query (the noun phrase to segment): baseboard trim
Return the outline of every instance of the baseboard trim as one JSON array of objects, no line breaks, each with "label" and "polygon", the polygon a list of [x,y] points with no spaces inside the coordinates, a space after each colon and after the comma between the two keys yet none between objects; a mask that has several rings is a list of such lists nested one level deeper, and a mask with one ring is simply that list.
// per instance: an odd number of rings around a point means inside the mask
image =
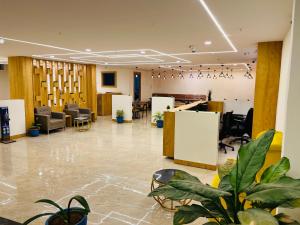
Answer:
[{"label": "baseboard trim", "polygon": [[18,139],[26,136],[26,134],[17,134],[19,135],[15,135],[11,136],[11,139]]},{"label": "baseboard trim", "polygon": [[[124,120],[124,123],[132,123],[132,120]],[[116,119],[112,119],[112,121],[117,122]]]},{"label": "baseboard trim", "polygon": [[217,170],[217,166],[215,165],[213,165],[201,163],[194,162],[182,160],[174,159],[174,163],[183,165],[188,166],[200,168],[210,170],[215,171]]}]

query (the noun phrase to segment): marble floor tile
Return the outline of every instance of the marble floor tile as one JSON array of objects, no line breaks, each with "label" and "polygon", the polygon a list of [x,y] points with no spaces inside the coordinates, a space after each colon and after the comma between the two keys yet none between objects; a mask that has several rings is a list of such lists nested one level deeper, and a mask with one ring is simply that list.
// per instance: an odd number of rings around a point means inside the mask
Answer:
[{"label": "marble floor tile", "polygon": [[[42,135],[36,138],[25,137],[10,145],[0,144],[0,216],[21,222],[32,216],[41,212],[53,211],[53,208],[42,204],[33,204],[37,200],[43,198],[49,198],[65,206],[70,197],[77,194],[85,196],[89,203],[92,211],[89,217],[89,225],[121,225],[125,224],[140,225],[154,224],[159,225],[167,225],[172,224],[173,213],[164,211],[153,199],[146,197],[150,190],[150,182],[154,171],[164,168],[175,168],[184,170],[198,177],[205,183],[210,183],[216,172],[174,164],[173,161],[162,156],[162,130],[151,126],[150,119],[136,120],[132,123],[119,124],[112,122],[110,117],[100,117],[88,132],[79,132],[71,127],[64,131],[51,133],[50,135]],[[236,152],[229,152],[225,156],[224,152],[219,153],[220,162],[236,156]],[[43,218],[31,224],[43,224]],[[193,224],[203,224],[204,220],[199,220]]]}]

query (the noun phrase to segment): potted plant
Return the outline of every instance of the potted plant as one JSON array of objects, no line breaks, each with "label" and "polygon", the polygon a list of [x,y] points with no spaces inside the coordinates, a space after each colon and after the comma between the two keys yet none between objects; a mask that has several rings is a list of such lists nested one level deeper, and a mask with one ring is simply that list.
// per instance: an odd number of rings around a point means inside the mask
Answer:
[{"label": "potted plant", "polygon": [[[87,215],[89,214],[90,210],[89,206],[87,202],[84,197],[78,195],[71,198],[68,203],[68,208],[64,209],[56,203],[54,201],[47,199],[42,199],[37,201],[36,203],[44,203],[49,204],[59,209],[59,211],[55,213],[45,213],[37,215],[29,219],[22,224],[26,225],[30,223],[38,218],[45,216],[51,216],[46,220],[45,225],[87,225]],[[73,200],[75,200],[80,203],[81,207],[71,207],[71,204]]]},{"label": "potted plant", "polygon": [[32,137],[36,137],[39,136],[40,132],[40,126],[42,125],[34,123],[32,125],[28,130],[28,135]]},{"label": "potted plant", "polygon": [[159,112],[158,112],[154,114],[153,119],[154,117],[154,121],[156,124],[158,129],[159,128],[163,128],[163,120],[164,116],[163,113]]},{"label": "potted plant", "polygon": [[124,111],[122,110],[117,110],[116,113],[116,117],[117,123],[123,123],[124,121]]},{"label": "potted plant", "polygon": [[286,208],[293,208],[300,207],[300,179],[294,179],[286,175],[289,170],[290,166],[289,160],[284,157],[277,163],[271,166],[265,170],[259,179],[257,175],[264,164],[266,155],[274,136],[274,130],[270,130],[259,138],[240,147],[235,165],[220,177],[220,182],[218,188],[202,183],[197,177],[179,172],[174,175],[167,185],[159,187],[151,192],[148,196],[163,196],[172,200],[191,199],[200,203],[178,207],[173,220],[174,225],[185,224],[191,223],[201,217],[209,218],[210,222],[205,225],[231,225],[235,224],[250,225],[295,225],[300,223],[282,213],[276,214],[275,210],[277,207]]}]

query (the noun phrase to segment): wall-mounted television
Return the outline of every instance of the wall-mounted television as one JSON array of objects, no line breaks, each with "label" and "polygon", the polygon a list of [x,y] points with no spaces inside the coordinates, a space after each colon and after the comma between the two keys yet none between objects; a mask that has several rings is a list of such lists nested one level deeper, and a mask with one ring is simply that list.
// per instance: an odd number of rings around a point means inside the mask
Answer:
[{"label": "wall-mounted television", "polygon": [[108,71],[100,73],[102,74],[102,87],[117,87],[117,73],[114,71]]}]

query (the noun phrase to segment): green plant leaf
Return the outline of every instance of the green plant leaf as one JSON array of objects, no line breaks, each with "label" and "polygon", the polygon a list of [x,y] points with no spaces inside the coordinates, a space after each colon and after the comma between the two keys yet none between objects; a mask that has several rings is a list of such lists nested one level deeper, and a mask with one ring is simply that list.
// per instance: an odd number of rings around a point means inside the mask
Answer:
[{"label": "green plant leaf", "polygon": [[283,203],[285,204],[280,205],[280,207],[287,208],[300,208],[300,198],[293,200]]},{"label": "green plant leaf", "polygon": [[268,212],[264,210],[260,209],[249,209],[245,211],[241,211],[238,213],[238,217],[241,223],[241,225],[279,225],[278,221]]},{"label": "green plant leaf", "polygon": [[199,179],[196,177],[184,171],[178,170],[177,169],[173,177],[172,176],[172,180],[188,180],[192,181],[199,182],[201,183]]},{"label": "green plant leaf", "polygon": [[190,199],[201,202],[204,201],[208,200],[208,199],[197,194],[192,193],[185,191],[180,190],[168,185],[164,185],[164,186],[159,187],[152,191],[148,196],[150,197],[159,196],[163,196],[170,199],[175,200],[179,200]]},{"label": "green plant leaf", "polygon": [[175,213],[173,220],[173,224],[175,225],[186,224],[190,223],[194,221],[200,217],[210,218],[214,218],[207,209],[199,205],[194,204],[190,206],[184,206],[178,207],[178,211],[176,212]]},{"label": "green plant leaf", "polygon": [[236,193],[240,193],[247,189],[255,180],[257,172],[260,170],[264,163],[267,151],[268,151],[274,136],[275,130],[269,130],[264,134],[260,137],[254,141],[249,142],[248,144],[242,145],[239,151],[238,156],[237,164],[233,169],[230,174],[230,178],[231,184],[234,189]]},{"label": "green plant leaf", "polygon": [[275,217],[278,221],[280,225],[299,225],[300,223],[297,221],[292,219],[288,216],[282,213],[278,214]]},{"label": "green plant leaf", "polygon": [[[220,225],[216,222],[208,222],[204,224],[202,225]],[[231,223],[231,225],[232,225],[232,224]]]},{"label": "green plant leaf", "polygon": [[281,177],[278,181],[271,183],[269,183],[259,184],[254,187],[246,198],[248,200],[253,201],[257,201],[263,204],[265,208],[267,206],[270,208],[275,208],[279,206],[283,206],[288,203],[299,199],[300,197],[300,180],[298,179],[294,179],[290,177]]},{"label": "green plant leaf", "polygon": [[87,215],[90,211],[90,208],[87,202],[84,197],[83,197],[79,195],[72,197],[69,201],[68,206],[68,210],[71,206],[71,204],[73,200],[75,200],[81,204],[79,205],[82,205],[85,210],[85,214]]},{"label": "green plant leaf", "polygon": [[262,175],[260,183],[270,183],[276,181],[283,176],[289,171],[290,167],[290,163],[288,158],[284,157],[281,160],[274,165],[271,165],[270,167],[266,169]]},{"label": "green plant leaf", "polygon": [[227,175],[223,177],[219,184],[218,188],[224,191],[231,192],[229,191],[233,191],[233,188],[230,181],[230,177],[231,176]]},{"label": "green plant leaf", "polygon": [[26,225],[39,218],[45,216],[54,215],[54,213],[44,213],[42,214],[37,215],[33,217],[32,217],[24,222],[23,225]]},{"label": "green plant leaf", "polygon": [[231,196],[231,193],[214,188],[208,185],[205,185],[199,182],[192,181],[186,180],[172,180],[168,182],[168,186],[169,185],[177,189],[199,195],[205,197],[203,198],[213,199],[225,196]]},{"label": "green plant leaf", "polygon": [[42,199],[35,202],[36,203],[45,203],[53,206],[57,208],[62,212],[64,212],[64,209],[58,205],[58,204],[51,200],[47,199]]}]

